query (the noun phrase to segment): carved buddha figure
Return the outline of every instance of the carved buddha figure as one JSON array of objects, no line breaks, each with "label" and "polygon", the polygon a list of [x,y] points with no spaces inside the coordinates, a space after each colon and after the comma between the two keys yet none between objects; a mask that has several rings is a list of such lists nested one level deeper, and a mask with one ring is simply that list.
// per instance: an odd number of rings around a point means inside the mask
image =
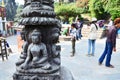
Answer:
[{"label": "carved buddha figure", "polygon": [[30,43],[28,40],[29,36],[28,35],[28,30],[27,32],[25,28],[23,28],[21,32],[21,37],[23,41],[24,39],[24,44],[22,46],[22,50],[19,61],[16,63],[17,66],[22,65],[20,64],[24,63],[25,60],[27,56],[27,50]]},{"label": "carved buddha figure", "polygon": [[46,46],[45,44],[41,42],[41,32],[35,29],[35,31],[34,29],[32,33],[31,34],[31,39],[32,43],[30,44],[28,48],[27,57],[24,64],[22,65],[22,69],[39,68],[43,69],[47,70],[45,69],[50,69],[51,67],[51,66],[48,61],[48,56]]}]

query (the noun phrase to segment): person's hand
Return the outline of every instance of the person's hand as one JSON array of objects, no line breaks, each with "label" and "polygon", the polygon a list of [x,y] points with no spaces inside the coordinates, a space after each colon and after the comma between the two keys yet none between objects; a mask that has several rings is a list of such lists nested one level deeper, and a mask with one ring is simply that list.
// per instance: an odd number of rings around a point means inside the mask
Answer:
[{"label": "person's hand", "polygon": [[116,52],[116,48],[114,46],[113,51]]}]

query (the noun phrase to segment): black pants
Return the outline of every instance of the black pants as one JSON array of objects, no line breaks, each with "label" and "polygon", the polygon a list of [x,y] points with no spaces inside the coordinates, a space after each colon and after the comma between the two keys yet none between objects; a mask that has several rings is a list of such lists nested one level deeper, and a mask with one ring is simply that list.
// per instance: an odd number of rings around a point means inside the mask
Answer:
[{"label": "black pants", "polygon": [[74,56],[75,52],[75,44],[76,40],[74,38],[72,41],[72,53]]}]

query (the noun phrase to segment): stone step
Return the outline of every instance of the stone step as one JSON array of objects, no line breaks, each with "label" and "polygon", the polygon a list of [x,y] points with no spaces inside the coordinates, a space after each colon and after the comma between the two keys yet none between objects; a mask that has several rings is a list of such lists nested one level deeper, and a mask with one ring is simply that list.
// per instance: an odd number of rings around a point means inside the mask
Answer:
[{"label": "stone step", "polygon": [[[89,28],[83,28],[81,32],[82,34],[82,38],[87,38],[89,34]],[[60,37],[59,35],[59,40],[62,41],[70,41],[72,39],[70,38],[72,37],[68,36],[61,35]],[[97,34],[97,38],[102,38],[103,35],[104,37],[104,30],[102,29],[98,29]]]},{"label": "stone step", "polygon": [[[89,28],[82,28],[82,31],[81,32],[83,37],[88,37],[89,33]],[[97,38],[99,38],[103,37],[104,33],[104,30],[100,28],[99,28],[97,32]]]}]

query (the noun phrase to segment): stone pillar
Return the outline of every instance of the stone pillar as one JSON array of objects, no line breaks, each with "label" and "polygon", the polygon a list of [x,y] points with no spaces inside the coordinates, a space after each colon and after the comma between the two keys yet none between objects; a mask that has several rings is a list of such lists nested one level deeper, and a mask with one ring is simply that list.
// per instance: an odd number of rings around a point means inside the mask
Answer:
[{"label": "stone pillar", "polygon": [[54,1],[52,0],[25,0],[25,3],[23,11],[21,15],[23,18],[21,19],[19,24],[26,26],[22,29],[21,34],[21,36],[24,41],[24,43],[22,49],[23,49],[21,53],[20,57],[17,63],[16,64],[16,71],[13,76],[13,80],[74,80],[72,79],[64,79],[63,72],[64,72],[61,68],[60,56],[61,46],[55,44],[58,42],[61,28],[61,24],[60,24],[59,20],[55,19],[56,15],[54,12],[54,7],[53,5]]}]

